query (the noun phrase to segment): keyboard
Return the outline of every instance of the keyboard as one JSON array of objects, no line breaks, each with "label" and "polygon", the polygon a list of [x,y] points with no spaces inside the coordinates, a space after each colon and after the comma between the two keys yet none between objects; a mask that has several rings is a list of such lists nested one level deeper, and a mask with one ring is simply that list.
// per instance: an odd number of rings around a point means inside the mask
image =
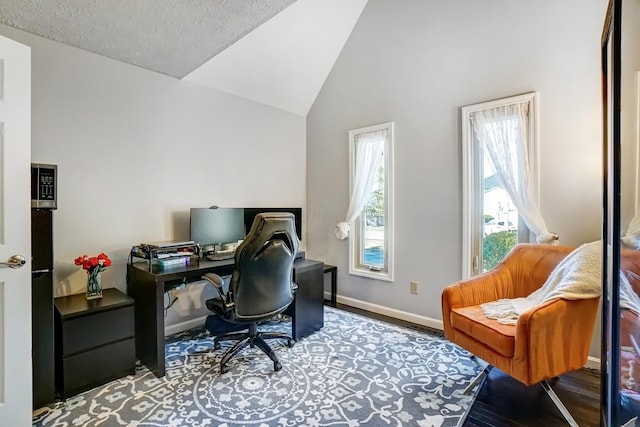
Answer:
[{"label": "keyboard", "polygon": [[233,258],[235,255],[235,250],[223,250],[221,251],[213,252],[205,255],[205,259],[212,261],[224,260]]}]

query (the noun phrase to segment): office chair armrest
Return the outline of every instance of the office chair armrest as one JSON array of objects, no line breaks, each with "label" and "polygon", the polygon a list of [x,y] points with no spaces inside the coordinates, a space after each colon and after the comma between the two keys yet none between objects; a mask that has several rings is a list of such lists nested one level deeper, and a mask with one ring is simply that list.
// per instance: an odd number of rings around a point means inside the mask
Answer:
[{"label": "office chair armrest", "polygon": [[208,273],[200,277],[212,284],[217,291],[220,298],[226,308],[228,305],[228,297],[224,294],[222,286],[224,282],[221,277],[214,273]]}]

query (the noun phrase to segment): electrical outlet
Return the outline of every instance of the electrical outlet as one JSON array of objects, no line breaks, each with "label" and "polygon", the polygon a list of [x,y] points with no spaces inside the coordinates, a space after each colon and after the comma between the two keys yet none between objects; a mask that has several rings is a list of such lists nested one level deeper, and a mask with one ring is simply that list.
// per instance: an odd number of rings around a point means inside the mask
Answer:
[{"label": "electrical outlet", "polygon": [[416,281],[411,281],[410,284],[410,292],[413,294],[418,294],[418,282]]},{"label": "electrical outlet", "polygon": [[172,301],[178,298],[179,296],[180,290],[177,288],[171,290],[170,295]]}]

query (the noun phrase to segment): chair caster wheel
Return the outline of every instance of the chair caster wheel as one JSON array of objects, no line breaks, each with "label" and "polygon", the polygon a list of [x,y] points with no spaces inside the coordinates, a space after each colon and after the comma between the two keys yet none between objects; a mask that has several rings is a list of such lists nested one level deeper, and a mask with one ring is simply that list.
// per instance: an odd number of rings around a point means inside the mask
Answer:
[{"label": "chair caster wheel", "polygon": [[274,371],[280,371],[282,368],[282,366],[280,362],[279,361],[275,361],[274,364]]},{"label": "chair caster wheel", "polygon": [[214,342],[214,350],[219,350],[221,348],[221,344],[218,342]]},{"label": "chair caster wheel", "polygon": [[229,370],[229,368],[225,365],[221,365],[220,368],[220,373],[223,374],[228,372]]}]

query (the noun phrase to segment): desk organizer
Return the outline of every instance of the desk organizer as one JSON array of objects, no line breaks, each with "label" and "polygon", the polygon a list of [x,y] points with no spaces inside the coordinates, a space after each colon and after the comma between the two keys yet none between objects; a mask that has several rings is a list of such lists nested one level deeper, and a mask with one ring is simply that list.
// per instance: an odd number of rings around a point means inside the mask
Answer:
[{"label": "desk organizer", "polygon": [[149,265],[149,271],[152,271],[153,264],[157,264],[161,267],[171,267],[189,265],[192,256],[200,257],[200,249],[199,245],[192,241],[184,242],[169,242],[143,243],[132,247],[128,261],[130,265],[139,260],[147,260]]}]

